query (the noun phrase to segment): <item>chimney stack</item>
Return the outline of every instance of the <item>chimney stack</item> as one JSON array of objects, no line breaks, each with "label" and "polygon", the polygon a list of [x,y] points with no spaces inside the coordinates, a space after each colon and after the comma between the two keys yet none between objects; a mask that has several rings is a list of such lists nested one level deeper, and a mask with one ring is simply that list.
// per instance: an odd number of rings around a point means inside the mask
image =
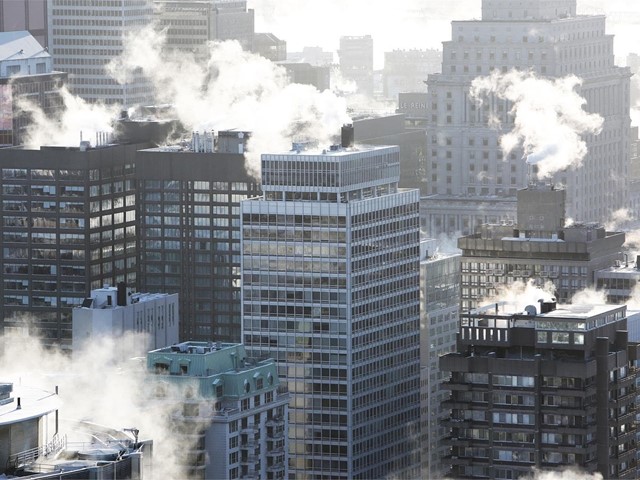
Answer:
[{"label": "chimney stack", "polygon": [[342,126],[341,133],[341,144],[342,148],[348,148],[354,146],[354,129],[353,124],[346,124]]}]

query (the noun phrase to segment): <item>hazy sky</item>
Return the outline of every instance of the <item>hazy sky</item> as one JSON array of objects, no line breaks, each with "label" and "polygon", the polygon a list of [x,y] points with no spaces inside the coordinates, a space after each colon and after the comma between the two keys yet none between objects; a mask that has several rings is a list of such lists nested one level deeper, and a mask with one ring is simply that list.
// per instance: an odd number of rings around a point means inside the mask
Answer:
[{"label": "hazy sky", "polygon": [[[321,46],[326,50],[337,51],[340,35],[373,35],[376,54],[376,68],[382,68],[383,52],[399,48],[440,48],[441,42],[451,38],[450,20],[480,19],[481,0],[397,0],[393,2],[382,0],[249,0],[249,5],[256,10],[256,31],[270,31],[287,42],[288,51],[299,51],[305,46]],[[616,35],[616,55],[624,58],[631,51],[640,50],[639,34],[640,20],[640,0],[578,0],[578,13],[589,14],[606,14],[608,18],[607,27],[608,32]]]}]

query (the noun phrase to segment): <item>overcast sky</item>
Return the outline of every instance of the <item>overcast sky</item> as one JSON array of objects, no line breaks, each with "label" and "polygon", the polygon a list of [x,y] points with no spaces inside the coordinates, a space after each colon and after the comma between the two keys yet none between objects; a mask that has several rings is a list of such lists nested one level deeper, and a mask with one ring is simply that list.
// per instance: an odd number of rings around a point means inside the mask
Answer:
[{"label": "overcast sky", "polygon": [[[321,46],[326,50],[337,51],[340,35],[373,35],[377,69],[382,67],[383,52],[399,48],[440,48],[441,42],[451,38],[450,20],[480,19],[481,0],[397,0],[393,2],[386,0],[249,0],[249,6],[256,10],[256,31],[270,32],[287,41],[288,51],[299,51],[305,46]],[[607,32],[616,35],[615,47],[617,56],[624,59],[629,52],[640,51],[640,0],[578,0],[578,14],[607,14]]]}]

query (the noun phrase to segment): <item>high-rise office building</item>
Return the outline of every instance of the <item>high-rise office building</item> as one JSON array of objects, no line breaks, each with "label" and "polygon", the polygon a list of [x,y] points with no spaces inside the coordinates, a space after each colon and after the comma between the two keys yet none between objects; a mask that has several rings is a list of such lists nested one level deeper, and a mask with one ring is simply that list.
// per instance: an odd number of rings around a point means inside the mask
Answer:
[{"label": "high-rise office building", "polygon": [[[494,97],[479,107],[469,93],[471,82],[477,77],[511,70],[532,71],[540,77],[555,79],[574,74],[583,80],[578,93],[587,100],[586,111],[602,115],[604,121],[601,135],[584,135],[588,151],[581,168],[565,170],[555,175],[554,181],[567,186],[567,215],[580,222],[605,221],[611,212],[626,206],[629,159],[629,69],[614,66],[613,36],[605,33],[605,16],[576,15],[576,0],[526,0],[516,3],[504,0],[482,0],[482,20],[452,22],[452,39],[443,43],[442,73],[429,75],[427,177],[430,197],[424,200],[429,205],[445,202],[449,207],[439,225],[429,225],[432,237],[443,232],[472,233],[474,211],[466,212],[457,208],[457,203],[497,197],[514,198],[517,189],[526,186],[528,172],[521,147],[504,156],[498,140],[501,133],[510,130],[513,125],[510,102]],[[492,127],[496,120],[502,123],[501,132]]]},{"label": "high-rise office building", "polygon": [[326,150],[305,150],[303,145],[295,145],[290,152],[262,154],[262,197],[242,202],[242,251],[243,335],[248,351],[255,357],[272,356],[277,362],[280,375],[286,379],[291,396],[290,411],[290,471],[298,478],[382,478],[393,474],[409,478],[420,477],[419,406],[419,259],[418,190],[399,190],[399,147],[381,146],[352,146],[353,131],[343,126],[343,143]]},{"label": "high-rise office building", "polygon": [[441,371],[439,365],[439,357],[455,351],[457,333],[459,322],[460,294],[460,253],[439,253],[436,240],[430,239],[421,243],[420,281],[421,285],[421,319],[420,342],[421,374],[421,422],[422,446],[421,459],[422,463],[421,472],[423,478],[443,478],[444,474],[440,460],[447,448],[441,440],[447,436],[448,432],[441,422],[450,412],[442,407],[442,403],[449,398],[449,392],[441,387],[449,377],[447,373]]},{"label": "high-rise office building", "polygon": [[68,85],[73,93],[90,102],[101,102],[107,104],[119,104],[124,108],[153,102],[153,88],[150,82],[140,74],[134,73],[121,84],[107,73],[106,66],[115,58],[123,53],[125,37],[152,23],[153,7],[151,0],[48,0],[49,24],[49,52],[53,55],[55,69],[69,74]]},{"label": "high-rise office building", "polygon": [[0,261],[2,275],[0,315],[3,330],[29,325],[32,335],[41,337],[47,344],[58,343],[65,347],[70,347],[72,328],[71,308],[81,304],[90,294],[91,289],[123,282],[135,286],[137,268],[134,160],[136,150],[150,144],[88,146],[89,142],[82,142],[80,147],[42,147],[38,150],[4,149],[0,156],[2,217],[2,257]]},{"label": "high-rise office building", "polygon": [[575,292],[595,285],[594,271],[614,265],[622,258],[622,246],[625,240],[624,232],[608,232],[599,224],[565,224],[565,190],[546,185],[530,185],[528,189],[518,190],[518,206],[517,224],[486,224],[479,228],[475,234],[458,238],[458,246],[462,251],[462,311],[478,307],[480,300],[496,296],[498,286],[505,286],[517,281],[526,282],[532,280],[537,285],[542,287],[548,280],[554,284],[556,297],[563,303],[569,302]]},{"label": "high-rise office building", "polygon": [[196,58],[208,59],[208,42],[214,41],[237,40],[245,51],[253,51],[255,27],[254,10],[248,9],[246,0],[153,0],[160,28],[165,31],[166,39],[165,47],[168,51],[195,54]]},{"label": "high-rise office building", "polygon": [[243,345],[235,344],[189,341],[152,351],[147,354],[147,370],[153,374],[149,381],[156,394],[161,412],[168,404],[175,403],[177,407],[171,419],[187,450],[178,461],[184,469],[187,479],[223,479],[256,478],[268,480],[284,480],[288,478],[288,458],[287,419],[289,396],[280,383],[273,359],[248,359]]},{"label": "high-rise office building", "polygon": [[338,53],[339,57],[340,72],[344,78],[355,82],[358,92],[373,97],[373,38],[369,35],[364,36],[344,36],[340,38],[340,44]]},{"label": "high-rise office building", "polygon": [[441,368],[452,373],[447,386],[453,396],[443,405],[452,411],[445,424],[451,433],[446,442],[452,450],[442,461],[451,466],[449,474],[455,478],[515,479],[529,474],[532,467],[548,470],[577,466],[587,472],[598,472],[605,478],[636,479],[636,369],[634,365],[640,354],[639,344],[628,341],[626,306],[594,305],[556,306],[555,302],[542,302],[538,305],[524,306],[498,302],[462,315],[457,351],[441,358]]},{"label": "high-rise office building", "polygon": [[140,216],[138,227],[140,246],[140,258],[139,291],[180,294],[180,336],[181,340],[238,342],[241,338],[240,263],[240,201],[257,196],[261,193],[259,182],[248,173],[243,152],[248,132],[228,131],[217,133],[194,134],[193,142],[187,147],[154,148],[139,151],[136,158],[137,199]]},{"label": "high-rise office building", "polygon": [[30,115],[25,113],[21,101],[27,101],[39,107],[47,116],[54,117],[63,110],[63,100],[59,92],[67,77],[66,73],[53,71],[52,57],[42,45],[28,32],[24,31],[0,32],[0,145],[18,145],[23,143],[25,130],[30,123]]},{"label": "high-rise office building", "polygon": [[0,0],[0,32],[22,31],[26,30],[44,47],[49,47],[47,5],[48,0]]}]

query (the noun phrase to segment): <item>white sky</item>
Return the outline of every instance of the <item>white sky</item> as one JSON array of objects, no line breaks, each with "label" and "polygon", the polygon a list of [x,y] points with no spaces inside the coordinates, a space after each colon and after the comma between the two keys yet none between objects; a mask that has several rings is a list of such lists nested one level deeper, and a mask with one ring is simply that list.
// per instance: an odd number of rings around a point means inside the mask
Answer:
[{"label": "white sky", "polygon": [[[440,48],[442,41],[450,39],[451,33],[450,21],[480,18],[481,0],[259,0],[249,0],[249,6],[256,11],[256,31],[270,32],[287,41],[287,50],[298,51],[305,46],[320,46],[329,51],[337,51],[340,35],[373,35],[377,69],[382,67],[384,52],[399,48]],[[615,47],[616,56],[623,60],[629,52],[640,52],[640,0],[578,0],[578,14],[607,14],[607,32],[616,36]]]}]

